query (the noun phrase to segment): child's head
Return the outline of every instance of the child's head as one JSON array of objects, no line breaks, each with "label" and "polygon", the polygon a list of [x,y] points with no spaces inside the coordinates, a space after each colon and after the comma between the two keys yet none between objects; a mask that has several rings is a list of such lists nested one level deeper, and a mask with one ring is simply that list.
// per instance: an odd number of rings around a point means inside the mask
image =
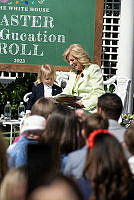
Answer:
[{"label": "child's head", "polygon": [[114,93],[106,93],[104,94],[99,97],[98,98],[97,108],[98,112],[103,114],[104,115],[109,119],[112,119],[118,121],[122,112],[123,107],[121,98],[116,94]]},{"label": "child's head", "polygon": [[61,175],[50,175],[52,176],[48,175],[50,176],[45,176],[44,180],[43,180],[41,185],[40,185],[36,188],[33,191],[30,196],[29,200],[83,200],[83,197],[79,188],[75,181],[70,177],[65,176]]},{"label": "child's head", "polygon": [[31,111],[31,115],[38,115],[43,116],[46,120],[50,114],[56,109],[56,104],[52,101],[44,97],[39,98],[37,101],[36,101],[32,107]]},{"label": "child's head", "polygon": [[25,198],[26,191],[27,187],[27,182],[26,173],[24,168],[13,168],[9,170],[3,180],[1,184],[0,193],[0,199],[3,200],[24,200]]},{"label": "child's head", "polygon": [[54,82],[56,79],[56,73],[53,66],[49,64],[45,64],[47,65],[42,65],[39,72],[38,73],[37,81],[35,82],[35,86],[36,85],[42,82],[49,86],[52,86]]},{"label": "child's head", "polygon": [[129,151],[133,156],[134,154],[134,127],[133,127],[126,129],[124,136],[124,138],[125,144],[126,144]]},{"label": "child's head", "polygon": [[108,124],[108,119],[104,116],[98,113],[95,113],[87,115],[87,117],[84,123],[83,122],[84,130],[83,134],[85,139],[87,139],[91,132],[98,129],[108,129],[109,123]]},{"label": "child's head", "polygon": [[20,133],[24,135],[26,136],[24,137],[26,137],[33,140],[34,138],[34,140],[38,140],[41,139],[41,138],[46,126],[46,119],[44,117],[37,115],[31,115],[33,116],[26,117],[22,123],[20,130]]},{"label": "child's head", "polygon": [[[85,166],[84,174],[88,180],[90,180],[91,185],[93,186],[93,192],[91,198],[92,199],[105,199],[109,200],[114,199],[127,199],[128,192],[130,188],[129,184],[132,177],[132,175],[129,167],[128,162],[124,153],[122,146],[119,142],[108,130],[104,129],[99,129],[92,132],[91,132],[88,138],[88,149]],[[124,190],[121,189],[124,188]]]}]

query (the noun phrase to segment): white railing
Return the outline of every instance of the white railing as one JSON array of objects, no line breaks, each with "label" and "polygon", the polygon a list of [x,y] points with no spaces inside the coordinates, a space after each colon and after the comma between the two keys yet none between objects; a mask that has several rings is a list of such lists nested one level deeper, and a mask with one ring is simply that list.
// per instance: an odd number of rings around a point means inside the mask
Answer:
[{"label": "white railing", "polygon": [[117,68],[118,57],[119,39],[120,18],[120,12],[121,0],[105,0],[104,3],[104,8],[103,23],[103,27],[102,46],[102,53],[101,64],[103,72],[104,78],[105,80],[105,77],[111,77],[116,74]]}]

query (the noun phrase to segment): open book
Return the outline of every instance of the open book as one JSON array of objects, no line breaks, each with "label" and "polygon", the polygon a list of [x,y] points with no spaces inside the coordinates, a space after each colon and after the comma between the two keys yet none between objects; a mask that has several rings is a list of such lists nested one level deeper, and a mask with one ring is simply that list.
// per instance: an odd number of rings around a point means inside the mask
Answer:
[{"label": "open book", "polygon": [[53,97],[55,101],[56,100],[57,102],[70,103],[74,103],[82,98],[82,97],[77,96],[73,95],[72,95],[61,94],[57,95]]}]

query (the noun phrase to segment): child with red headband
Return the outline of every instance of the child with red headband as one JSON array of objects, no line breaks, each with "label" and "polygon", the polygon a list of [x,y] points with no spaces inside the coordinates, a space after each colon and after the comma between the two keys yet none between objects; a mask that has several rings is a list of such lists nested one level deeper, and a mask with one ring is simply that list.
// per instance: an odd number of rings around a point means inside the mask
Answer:
[{"label": "child with red headband", "polygon": [[134,192],[133,188],[134,182],[129,166],[122,147],[120,143],[118,141],[108,130],[104,129],[99,129],[92,131],[88,137],[88,150],[84,172],[83,177],[78,182],[80,186],[80,188],[84,195],[86,200],[87,199],[93,200],[95,199],[112,200],[112,199],[116,200],[120,199],[121,200],[133,200],[134,198]]}]

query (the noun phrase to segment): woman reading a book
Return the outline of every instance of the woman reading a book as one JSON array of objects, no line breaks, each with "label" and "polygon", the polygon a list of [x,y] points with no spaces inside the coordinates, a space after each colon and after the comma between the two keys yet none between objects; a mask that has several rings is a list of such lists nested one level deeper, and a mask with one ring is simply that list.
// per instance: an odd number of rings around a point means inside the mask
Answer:
[{"label": "woman reading a book", "polygon": [[69,79],[65,88],[63,91],[64,94],[71,95],[76,95],[82,97],[76,104],[80,107],[90,112],[95,112],[98,98],[100,96],[104,93],[103,77],[102,75],[101,68],[97,65],[92,63],[87,53],[83,48],[81,45],[77,44],[71,44],[68,49],[66,49],[63,55],[66,62],[67,61],[72,67],[72,69],[70,73]]}]

